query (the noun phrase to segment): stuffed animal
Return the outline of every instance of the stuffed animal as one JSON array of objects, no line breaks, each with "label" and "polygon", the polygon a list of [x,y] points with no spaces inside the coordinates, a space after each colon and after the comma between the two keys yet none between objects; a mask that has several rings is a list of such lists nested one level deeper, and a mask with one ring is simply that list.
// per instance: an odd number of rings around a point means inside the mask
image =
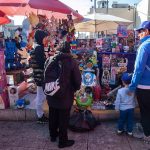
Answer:
[{"label": "stuffed animal", "polygon": [[39,22],[39,17],[32,12],[32,13],[29,14],[29,21],[32,27],[36,27],[36,26]]},{"label": "stuffed animal", "polygon": [[18,99],[16,102],[16,107],[19,109],[23,109],[25,106],[25,100],[23,99]]}]

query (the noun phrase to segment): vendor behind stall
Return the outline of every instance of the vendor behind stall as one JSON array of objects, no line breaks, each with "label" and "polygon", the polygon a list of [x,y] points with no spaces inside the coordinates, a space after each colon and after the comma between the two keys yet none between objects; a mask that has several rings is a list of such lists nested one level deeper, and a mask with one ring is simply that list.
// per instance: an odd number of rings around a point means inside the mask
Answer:
[{"label": "vendor behind stall", "polygon": [[33,69],[33,74],[34,80],[37,86],[37,94],[35,99],[36,103],[36,108],[38,119],[38,123],[44,123],[48,121],[49,120],[45,117],[43,109],[43,104],[46,99],[45,94],[44,94],[42,86],[43,86],[43,80],[44,64],[46,60],[46,57],[44,51],[44,46],[47,42],[47,38],[48,34],[45,31],[41,30],[37,30],[34,37],[35,39],[35,48],[32,50],[30,54],[31,56],[30,64]]}]

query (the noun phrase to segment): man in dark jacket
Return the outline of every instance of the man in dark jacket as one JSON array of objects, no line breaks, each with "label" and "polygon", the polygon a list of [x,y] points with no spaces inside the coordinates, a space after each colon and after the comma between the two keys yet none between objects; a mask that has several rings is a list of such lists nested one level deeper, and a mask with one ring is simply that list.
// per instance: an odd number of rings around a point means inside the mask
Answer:
[{"label": "man in dark jacket", "polygon": [[36,103],[36,110],[38,118],[38,123],[43,123],[48,122],[48,118],[46,117],[45,117],[43,109],[43,104],[46,99],[46,97],[43,91],[43,84],[44,78],[43,74],[44,70],[44,64],[46,60],[46,57],[44,51],[44,44],[46,44],[46,41],[48,34],[42,30],[37,30],[35,34],[35,48],[31,51],[30,55],[31,57],[30,64],[33,69],[33,74],[34,80],[37,86],[37,94],[35,99]]},{"label": "man in dark jacket", "polygon": [[81,81],[81,75],[79,69],[79,68],[76,62],[72,57],[70,51],[70,44],[66,42],[65,43],[61,49],[61,53],[56,56],[62,63],[65,67],[65,76],[62,77],[64,78],[63,80],[65,83],[67,87],[64,94],[63,94],[62,98],[57,98],[54,96],[47,96],[48,103],[49,107],[49,129],[50,133],[51,141],[54,142],[56,141],[56,137],[59,136],[59,143],[58,147],[61,148],[72,146],[74,144],[74,140],[68,140],[68,136],[67,131],[69,121],[71,106],[72,108],[74,97],[74,93],[78,90],[80,89]]}]

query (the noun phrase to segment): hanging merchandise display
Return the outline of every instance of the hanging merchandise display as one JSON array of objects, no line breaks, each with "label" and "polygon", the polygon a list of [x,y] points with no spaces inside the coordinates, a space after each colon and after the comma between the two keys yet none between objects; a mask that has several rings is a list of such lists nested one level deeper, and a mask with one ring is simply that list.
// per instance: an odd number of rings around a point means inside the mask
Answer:
[{"label": "hanging merchandise display", "polygon": [[[114,93],[113,96],[108,96],[108,92],[109,93],[118,86],[121,85],[121,79],[120,77],[123,72],[132,72],[133,70],[135,58],[135,49],[133,49],[132,42],[134,42],[134,37],[132,36],[132,32],[127,31],[125,27],[121,27],[123,28],[120,28],[120,32],[122,32],[122,36],[113,35],[105,36],[99,38],[95,40],[95,48],[90,47],[89,44],[90,39],[77,39],[77,50],[73,49],[72,51],[75,55],[73,56],[78,60],[80,71],[81,69],[83,81],[82,84],[84,87],[86,83],[90,88],[92,87],[91,97],[93,98],[92,103],[87,103],[92,106],[90,107],[93,109],[103,110],[106,109],[114,109],[114,105],[115,95]],[[92,69],[91,64],[91,60],[94,64],[98,64],[98,67],[97,65],[98,70],[100,70],[98,79],[97,80],[100,84],[96,83],[93,87],[88,85],[93,85],[92,79],[94,79],[92,75],[95,71],[91,72],[94,67]],[[90,99],[86,98],[86,94],[82,94],[83,96],[78,96],[77,99],[77,105],[83,106],[83,104],[87,104],[86,102]],[[96,62],[93,56],[89,56],[89,53],[94,49],[98,50],[97,51],[97,56]],[[85,89],[81,88],[83,89],[80,91],[80,95],[81,93],[85,93]],[[88,62],[87,60],[86,58],[88,58]],[[83,99],[80,97],[84,97]],[[85,106],[88,107],[88,105]],[[129,38],[128,36],[129,33]],[[98,59],[98,63],[97,62]]]},{"label": "hanging merchandise display", "polygon": [[[67,15],[66,18],[62,19],[58,19],[53,16],[50,19],[43,15],[37,15],[33,13],[30,13],[28,17],[23,21],[23,26],[18,28],[13,28],[10,30],[9,26],[7,31],[14,31],[9,34],[9,38],[8,36],[6,36],[5,43],[5,66],[7,73],[7,84],[9,85],[8,90],[10,105],[11,108],[26,108],[26,100],[21,98],[24,91],[28,89],[30,85],[29,81],[30,82],[33,79],[29,80],[28,78],[32,78],[32,73],[31,71],[31,75],[26,75],[26,71],[29,66],[30,62],[29,60],[31,59],[29,54],[34,47],[36,43],[34,43],[34,35],[37,30],[43,30],[48,33],[47,42],[44,46],[44,50],[47,58],[48,57],[54,54],[62,45],[65,41],[72,43],[73,43],[77,40],[76,39],[74,35],[75,31],[72,15]],[[11,92],[15,90],[16,88],[16,94]],[[75,45],[71,45],[73,49]]]},{"label": "hanging merchandise display", "polygon": [[97,52],[93,50],[89,51],[79,50],[72,50],[73,55],[74,54],[76,54],[77,57],[76,58],[79,64],[79,66],[82,76],[82,84],[81,88],[76,94],[76,102],[79,107],[83,107],[86,108],[92,105],[93,101],[95,100],[99,100],[100,98],[100,93],[101,91],[99,83],[99,71],[97,63]]}]

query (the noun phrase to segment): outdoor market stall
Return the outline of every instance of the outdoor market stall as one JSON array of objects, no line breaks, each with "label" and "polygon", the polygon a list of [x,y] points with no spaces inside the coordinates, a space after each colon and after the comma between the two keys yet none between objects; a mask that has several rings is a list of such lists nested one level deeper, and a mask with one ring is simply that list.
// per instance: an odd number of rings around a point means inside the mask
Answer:
[{"label": "outdoor market stall", "polygon": [[[77,59],[79,59],[79,65],[82,71],[83,76],[82,77],[83,87],[77,96],[78,101],[78,105],[83,106],[90,106],[94,109],[100,110],[107,109],[114,109],[114,102],[117,90],[121,87],[121,80],[120,78],[122,73],[127,71],[132,74],[134,65],[136,49],[134,45],[135,45],[135,34],[133,30],[127,30],[127,26],[131,24],[132,22],[128,20],[114,16],[106,14],[98,14],[94,14],[88,15],[84,18],[82,22],[75,25],[76,31],[89,32],[94,32],[95,36],[93,39],[88,38],[82,39],[77,39],[77,44],[76,48],[72,51],[77,55]],[[93,61],[93,56],[95,56],[97,61]],[[84,82],[88,82],[87,83],[86,87]],[[98,71],[93,71],[97,68]],[[93,87],[90,89],[89,91],[89,87]]]},{"label": "outdoor market stall", "polygon": [[[7,72],[7,84],[5,80],[5,82],[8,86],[9,102],[11,108],[16,108],[16,106],[19,108],[24,108],[30,101],[23,99],[19,99],[22,95],[22,91],[25,91],[30,85],[31,80],[30,76],[32,72],[32,69],[27,69],[29,66],[29,61],[28,61],[30,50],[32,49],[34,42],[34,34],[37,29],[41,29],[45,30],[49,33],[47,46],[45,48],[45,53],[46,51],[48,56],[49,51],[54,52],[56,47],[56,44],[59,49],[59,45],[65,40],[71,42],[74,35],[74,26],[73,19],[75,18],[80,19],[82,16],[72,9],[59,1],[49,0],[49,2],[45,1],[23,1],[19,2],[15,1],[0,1],[0,9],[3,9],[7,15],[25,15],[28,17],[23,21],[23,25],[20,27],[15,29],[15,28],[10,31],[8,28],[7,33],[5,36],[5,51],[5,65],[3,60],[3,64],[1,67],[5,68]],[[1,97],[1,108],[8,108],[8,104],[4,106],[3,104],[5,96]],[[52,10],[54,12],[48,12]]]}]

